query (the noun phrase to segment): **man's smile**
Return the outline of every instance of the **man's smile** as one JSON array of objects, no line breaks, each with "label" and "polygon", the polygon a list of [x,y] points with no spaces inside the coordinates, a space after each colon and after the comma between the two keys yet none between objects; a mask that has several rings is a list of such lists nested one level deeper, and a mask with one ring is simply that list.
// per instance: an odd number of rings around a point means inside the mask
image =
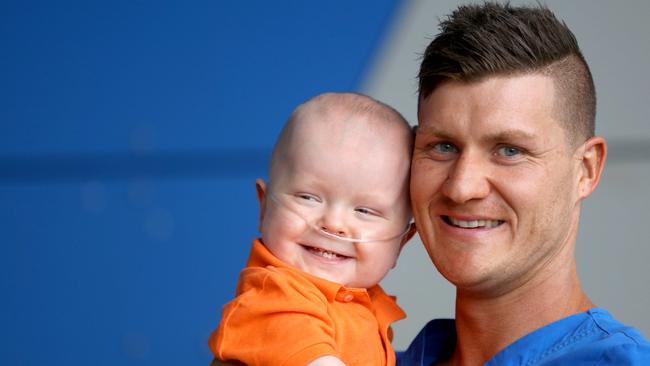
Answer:
[{"label": "man's smile", "polygon": [[450,225],[461,228],[470,229],[479,229],[483,228],[487,229],[494,228],[504,223],[504,220],[482,219],[463,220],[448,216],[443,215],[442,217],[443,221]]}]

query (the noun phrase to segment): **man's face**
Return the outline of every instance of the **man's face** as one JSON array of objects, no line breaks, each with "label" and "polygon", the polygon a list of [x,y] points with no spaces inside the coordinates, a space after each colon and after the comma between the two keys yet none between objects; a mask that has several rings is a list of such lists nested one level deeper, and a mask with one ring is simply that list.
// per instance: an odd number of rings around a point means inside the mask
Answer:
[{"label": "man's face", "polygon": [[[344,120],[352,117],[338,112],[327,122],[302,121],[298,123],[286,151],[275,164],[268,190],[261,181],[257,181],[263,210],[260,224],[263,242],[274,255],[289,265],[316,276],[351,287],[369,287],[378,283],[395,263],[405,236],[397,237],[406,228],[409,216],[408,191],[409,148],[404,133],[386,123],[372,126],[362,120]],[[380,242],[359,243],[330,238],[317,232],[318,228],[344,238],[360,238],[369,230],[394,239]]]},{"label": "man's face", "polygon": [[411,168],[411,195],[416,225],[427,250],[438,270],[451,282],[459,288],[491,294],[498,294],[515,288],[572,254],[579,213],[578,181],[579,159],[574,158],[574,150],[567,142],[561,123],[554,118],[553,107],[554,90],[552,78],[532,74],[521,76],[488,78],[474,83],[447,81],[438,86],[428,98],[420,101],[419,122]]}]

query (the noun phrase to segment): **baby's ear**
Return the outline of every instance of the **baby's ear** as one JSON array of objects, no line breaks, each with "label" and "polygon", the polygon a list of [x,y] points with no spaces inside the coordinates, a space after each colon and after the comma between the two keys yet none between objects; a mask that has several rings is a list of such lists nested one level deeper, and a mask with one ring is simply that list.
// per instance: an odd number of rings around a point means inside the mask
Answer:
[{"label": "baby's ear", "polygon": [[400,244],[400,250],[416,233],[416,226],[414,222],[411,222],[405,234],[404,235]]},{"label": "baby's ear", "polygon": [[266,185],[263,179],[259,178],[256,181],[256,193],[259,205],[259,210],[258,229],[261,233],[262,229],[264,216],[266,202],[265,197],[266,199]]},{"label": "baby's ear", "polygon": [[[408,224],[408,228],[402,238],[400,244],[399,253],[403,249],[404,245],[415,235],[416,231],[416,226],[414,222],[412,222]],[[398,256],[396,256],[395,261],[393,264],[392,268],[396,268],[395,267],[397,263]]]}]

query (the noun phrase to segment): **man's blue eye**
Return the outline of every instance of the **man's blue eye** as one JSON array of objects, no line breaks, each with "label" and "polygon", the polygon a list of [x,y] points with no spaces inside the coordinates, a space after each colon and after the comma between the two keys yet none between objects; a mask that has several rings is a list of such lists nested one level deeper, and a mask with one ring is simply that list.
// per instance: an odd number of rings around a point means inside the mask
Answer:
[{"label": "man's blue eye", "polygon": [[443,153],[452,153],[457,151],[456,147],[453,144],[444,142],[442,143],[438,143],[433,146],[433,148]]},{"label": "man's blue eye", "polygon": [[521,150],[517,148],[509,146],[503,146],[498,149],[499,156],[500,155],[501,155],[505,157],[513,157],[518,155],[521,154]]}]

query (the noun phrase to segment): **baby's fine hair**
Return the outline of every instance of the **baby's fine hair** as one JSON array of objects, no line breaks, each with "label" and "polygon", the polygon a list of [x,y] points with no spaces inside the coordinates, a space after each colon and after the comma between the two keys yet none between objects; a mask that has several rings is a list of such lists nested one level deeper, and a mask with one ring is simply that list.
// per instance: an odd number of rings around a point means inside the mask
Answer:
[{"label": "baby's fine hair", "polygon": [[281,159],[284,150],[291,138],[295,125],[307,116],[313,114],[325,116],[338,111],[345,111],[351,116],[357,116],[361,115],[369,117],[368,119],[377,124],[384,123],[394,124],[403,129],[406,133],[406,141],[409,152],[412,150],[414,137],[413,129],[406,119],[396,110],[392,107],[371,97],[362,94],[349,92],[343,93],[338,93],[328,92],[313,97],[307,100],[294,109],[284,126],[275,144],[272,155],[270,170],[270,176],[272,176],[274,163]]}]

